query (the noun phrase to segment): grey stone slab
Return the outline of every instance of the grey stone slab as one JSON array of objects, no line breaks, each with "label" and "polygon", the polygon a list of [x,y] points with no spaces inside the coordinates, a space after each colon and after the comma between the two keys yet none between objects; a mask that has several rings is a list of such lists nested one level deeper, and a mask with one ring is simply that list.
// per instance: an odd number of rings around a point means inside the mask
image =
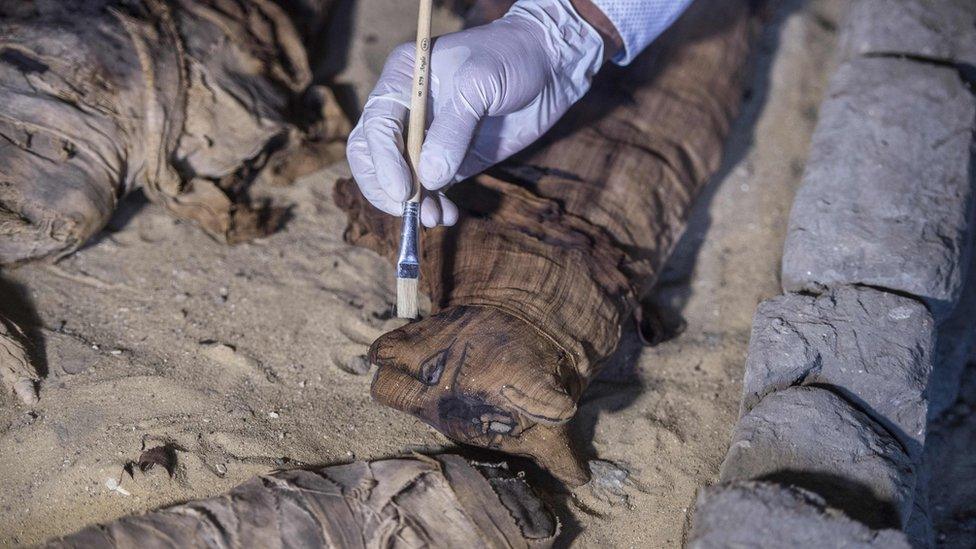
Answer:
[{"label": "grey stone slab", "polygon": [[832,78],[828,97],[822,104],[803,181],[794,201],[784,251],[782,284],[786,291],[813,290],[844,284],[862,284],[907,293],[924,299],[938,319],[948,313],[960,296],[972,206],[972,140],[976,101],[954,69],[901,59],[859,58],[843,63]]},{"label": "grey stone slab", "polygon": [[822,498],[805,490],[764,482],[738,482],[703,488],[698,493],[697,508],[687,546],[692,549],[713,549],[735,547],[757,548],[820,547],[858,549],[908,549],[910,545],[902,533],[893,529],[873,530],[838,511],[830,508]]},{"label": "grey stone slab", "polygon": [[731,447],[721,468],[721,481],[766,480],[807,489],[821,496],[833,507],[875,529],[904,526],[912,509],[912,498],[916,480],[913,464],[901,445],[873,420],[830,391],[814,387],[793,387],[767,396],[739,421],[734,431]]},{"label": "grey stone slab", "polygon": [[925,305],[916,300],[869,288],[842,286],[820,295],[786,294],[761,303],[755,314],[744,376],[742,412],[747,412],[767,394],[795,385],[825,385],[843,396],[894,434],[914,458],[920,456],[924,443],[928,412],[927,390],[932,369],[933,348],[935,344],[934,322]]},{"label": "grey stone slab", "polygon": [[858,0],[852,3],[841,34],[842,50],[846,56],[889,54],[901,54],[949,62],[976,65],[976,3],[972,0]]}]

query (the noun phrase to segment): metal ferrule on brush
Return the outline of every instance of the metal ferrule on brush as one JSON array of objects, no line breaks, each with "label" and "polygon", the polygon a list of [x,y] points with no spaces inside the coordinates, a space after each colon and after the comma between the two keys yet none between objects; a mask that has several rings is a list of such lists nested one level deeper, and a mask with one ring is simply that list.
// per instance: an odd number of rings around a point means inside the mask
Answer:
[{"label": "metal ferrule on brush", "polygon": [[397,278],[419,278],[419,254],[418,247],[420,203],[409,201],[404,204],[399,252],[397,264]]}]

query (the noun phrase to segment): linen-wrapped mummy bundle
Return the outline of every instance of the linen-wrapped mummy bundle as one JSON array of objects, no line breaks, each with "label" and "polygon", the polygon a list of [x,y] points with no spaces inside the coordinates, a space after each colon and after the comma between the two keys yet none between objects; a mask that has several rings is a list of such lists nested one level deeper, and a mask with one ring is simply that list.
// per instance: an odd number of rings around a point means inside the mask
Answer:
[{"label": "linen-wrapped mummy bundle", "polygon": [[[759,27],[755,1],[706,0],[697,2],[660,40],[625,69],[605,69],[590,91],[542,141],[510,161],[451,190],[462,212],[458,225],[424,232],[421,286],[431,294],[434,315],[382,336],[371,348],[370,358],[379,368],[371,390],[375,399],[416,416],[458,441],[531,457],[569,484],[580,484],[587,479],[587,470],[571,446],[568,426],[583,391],[618,347],[624,324],[635,315],[640,298],[650,290],[685,226],[695,196],[720,165],[725,140],[740,104],[751,42]],[[336,202],[350,214],[347,239],[394,259],[397,249],[398,221],[370,207],[350,181],[336,188]]]},{"label": "linen-wrapped mummy bundle", "polygon": [[540,549],[551,548],[560,529],[558,520],[529,486],[502,466],[470,463],[457,456],[446,455],[430,458],[419,456],[333,466],[317,470],[289,470],[255,478],[220,496],[183,504],[141,515],[129,516],[108,524],[91,526],[75,534],[43,545],[51,549],[102,547],[123,548],[154,546],[197,548],[258,547],[265,548],[310,547],[348,548],[489,547]]},{"label": "linen-wrapped mummy bundle", "polygon": [[[149,198],[178,217],[195,222],[216,238],[231,242],[267,233],[276,225],[276,210],[248,203],[246,185],[273,158],[311,143],[326,144],[343,137],[347,125],[323,88],[310,87],[311,75],[301,33],[291,21],[327,11],[328,0],[272,2],[264,0],[0,0],[0,265],[40,258],[57,258],[73,251],[104,226],[122,195],[140,186]],[[322,163],[341,154],[339,148],[318,157]],[[312,120],[299,129],[296,120]],[[320,114],[329,109],[328,121]]]}]

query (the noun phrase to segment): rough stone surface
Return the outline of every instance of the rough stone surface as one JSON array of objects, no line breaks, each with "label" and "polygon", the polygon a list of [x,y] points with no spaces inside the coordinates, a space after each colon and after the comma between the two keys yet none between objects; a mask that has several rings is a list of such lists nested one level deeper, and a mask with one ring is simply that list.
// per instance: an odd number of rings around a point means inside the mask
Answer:
[{"label": "rough stone surface", "polygon": [[732,444],[721,469],[721,481],[750,480],[769,480],[810,490],[820,495],[832,506],[873,528],[903,527],[912,509],[912,495],[916,480],[913,465],[903,448],[891,435],[868,417],[828,390],[814,387],[792,387],[767,396],[740,420],[733,434]]},{"label": "rough stone surface", "polygon": [[976,102],[955,69],[903,59],[879,58],[858,58],[843,64],[831,80],[829,96],[822,105],[804,177],[792,208],[783,259],[783,287],[787,292],[849,284],[863,284],[907,293],[924,299],[939,319],[950,310],[959,297],[963,279],[964,254],[971,209],[971,161],[972,129]]},{"label": "rough stone surface", "polygon": [[688,545],[692,549],[704,549],[738,547],[763,548],[814,547],[907,549],[910,545],[902,533],[891,529],[873,530],[828,507],[823,499],[808,491],[764,482],[738,482],[701,489],[698,496],[696,514]]},{"label": "rough stone surface", "polygon": [[776,297],[761,304],[755,314],[744,378],[742,412],[748,412],[766,394],[795,385],[825,385],[871,416],[899,439],[913,457],[919,457],[924,444],[928,405],[926,392],[932,368],[932,350],[935,344],[934,323],[925,306],[919,301],[872,289],[847,286],[832,290],[819,296],[788,294]]},{"label": "rough stone surface", "polygon": [[846,55],[878,55],[899,54],[957,63],[976,64],[976,3],[971,0],[859,0],[852,3],[843,33],[843,50]]}]

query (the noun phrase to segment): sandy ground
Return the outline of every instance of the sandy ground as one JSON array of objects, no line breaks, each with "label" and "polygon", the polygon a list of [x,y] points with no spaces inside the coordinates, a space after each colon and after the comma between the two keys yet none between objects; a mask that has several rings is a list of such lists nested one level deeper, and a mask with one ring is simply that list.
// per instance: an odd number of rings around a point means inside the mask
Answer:
[{"label": "sandy ground", "polygon": [[[331,185],[348,170],[341,164],[284,188],[259,189],[279,203],[293,205],[293,218],[282,232],[257,242],[227,248],[193,227],[178,223],[137,195],[128,199],[108,229],[83,250],[53,266],[30,266],[6,273],[0,285],[3,311],[30,327],[46,372],[39,405],[29,410],[5,394],[0,399],[0,545],[33,543],[97,522],[175,502],[218,494],[255,474],[282,467],[326,464],[395,455],[408,451],[436,452],[452,445],[443,437],[414,419],[369,401],[370,373],[363,355],[373,338],[393,327],[394,270],[375,255],[341,242],[345,219],[331,202]],[[620,482],[555,495],[566,526],[565,542],[582,547],[675,547],[685,538],[696,490],[715,479],[736,414],[751,317],[757,302],[779,293],[778,268],[785,225],[830,67],[842,0],[785,1],[763,37],[747,105],[731,140],[726,165],[698,204],[693,221],[654,298],[681,333],[656,347],[641,349],[630,335],[615,364],[616,378],[598,382],[586,393],[576,431],[603,467],[617,473]],[[391,45],[410,38],[411,30],[380,32],[402,26],[404,2],[374,0],[355,4],[341,19],[353,28],[353,40],[343,46],[343,60],[321,70],[338,72],[346,102],[361,101]],[[169,442],[177,446],[178,466],[172,480],[161,467],[129,476],[122,469],[146,448]],[[437,23],[443,31],[457,22],[442,14]],[[947,431],[946,443],[966,444]]]}]

